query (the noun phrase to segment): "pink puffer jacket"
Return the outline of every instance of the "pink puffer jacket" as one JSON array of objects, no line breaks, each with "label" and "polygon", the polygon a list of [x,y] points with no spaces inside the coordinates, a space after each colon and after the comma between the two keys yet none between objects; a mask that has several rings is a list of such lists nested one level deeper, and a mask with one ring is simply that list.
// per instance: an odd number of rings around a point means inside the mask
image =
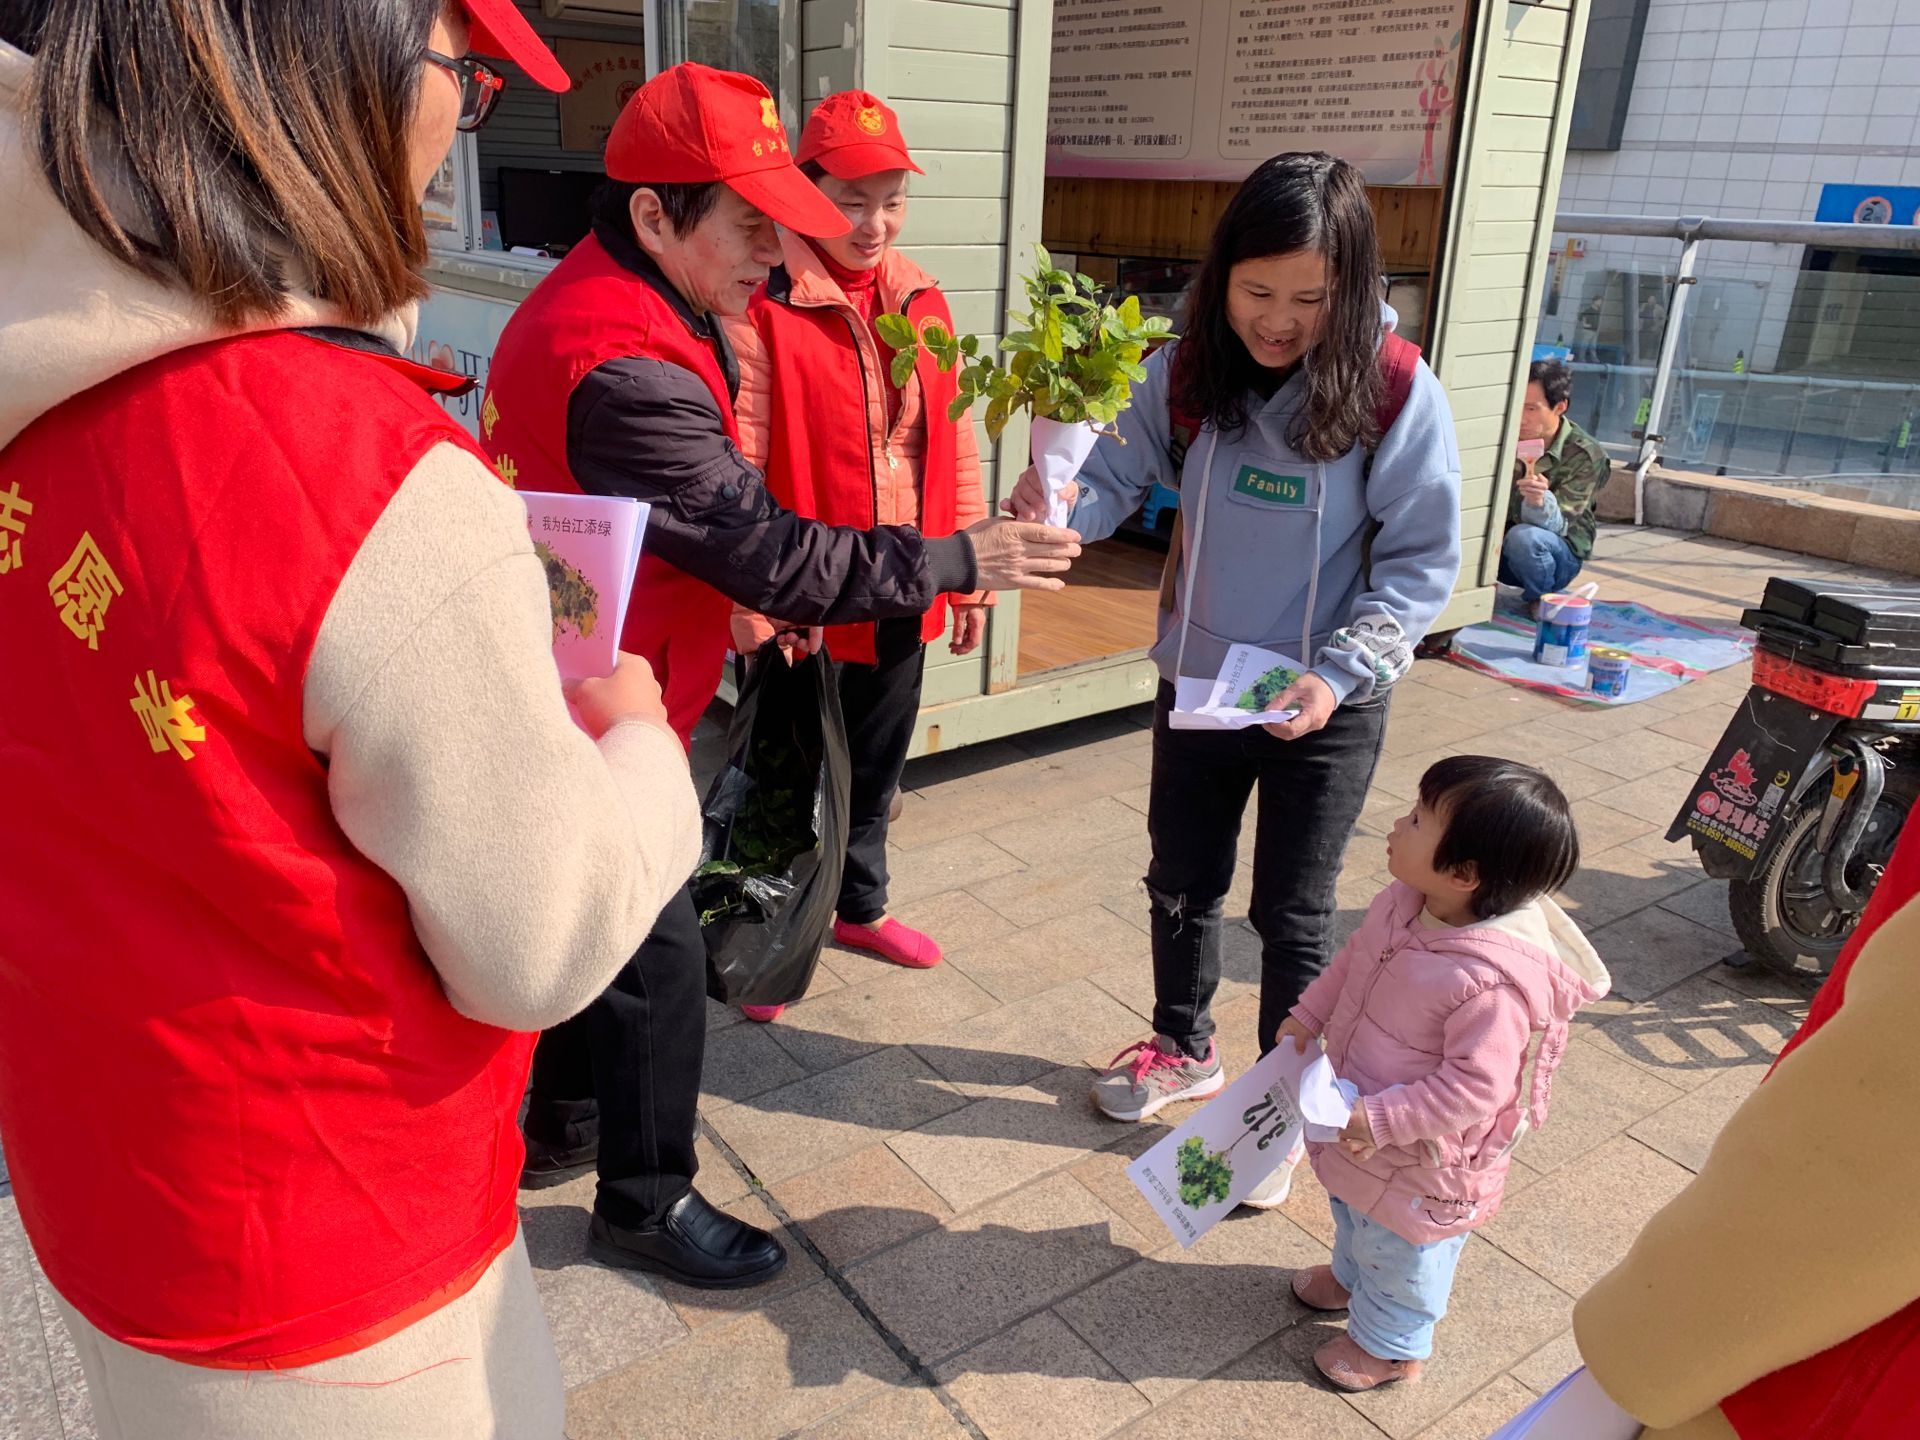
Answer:
[{"label": "pink puffer jacket", "polygon": [[[1328,1192],[1414,1243],[1429,1243],[1485,1224],[1500,1206],[1512,1147],[1527,1128],[1544,1124],[1553,1074],[1565,1052],[1572,1014],[1608,991],[1608,975],[1591,945],[1560,908],[1545,897],[1514,913],[1468,927],[1448,928],[1424,916],[1420,893],[1396,881],[1372,904],[1361,926],[1294,1008],[1293,1016],[1322,1038],[1336,1073],[1358,1086],[1379,1149],[1363,1160],[1336,1144],[1308,1146],[1316,1174]],[[1523,1106],[1520,1088],[1531,1034],[1543,1032],[1529,1095]]]}]

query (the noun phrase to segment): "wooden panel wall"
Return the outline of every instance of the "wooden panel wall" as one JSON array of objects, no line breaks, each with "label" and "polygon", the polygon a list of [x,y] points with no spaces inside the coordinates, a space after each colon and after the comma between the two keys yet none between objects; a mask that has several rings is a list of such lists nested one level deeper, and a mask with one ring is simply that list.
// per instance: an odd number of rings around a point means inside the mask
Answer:
[{"label": "wooden panel wall", "polygon": [[[1046,183],[1042,230],[1046,244],[1069,253],[1120,257],[1137,256],[1194,259],[1202,258],[1216,224],[1238,187],[1230,182],[1089,178],[1049,178]],[[1442,191],[1436,187],[1369,187],[1387,266],[1393,270],[1425,271],[1431,267],[1442,211]]]},{"label": "wooden panel wall", "polygon": [[1517,401],[1537,320],[1588,8],[1587,0],[1544,0],[1530,5],[1496,4],[1488,7],[1475,48],[1481,62],[1462,100],[1463,144],[1434,304],[1435,328],[1430,357],[1448,392],[1456,420],[1463,474],[1463,549],[1477,551],[1479,570],[1463,563],[1460,589],[1491,584],[1499,555],[1493,540],[1503,528],[1504,483],[1515,438]]}]

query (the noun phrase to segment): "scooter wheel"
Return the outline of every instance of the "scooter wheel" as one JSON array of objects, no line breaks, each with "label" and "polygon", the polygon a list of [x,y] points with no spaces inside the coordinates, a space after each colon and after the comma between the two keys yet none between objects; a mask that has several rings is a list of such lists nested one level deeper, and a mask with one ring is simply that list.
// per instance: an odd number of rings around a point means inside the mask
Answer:
[{"label": "scooter wheel", "polygon": [[[1825,795],[1820,791],[1781,819],[1785,827],[1760,870],[1749,878],[1729,884],[1729,912],[1735,930],[1749,957],[1783,973],[1821,979],[1831,971],[1859,918],[1841,912],[1828,899],[1821,879],[1822,855],[1814,846]],[[1859,888],[1868,882],[1871,866],[1885,867],[1901,828],[1920,795],[1920,781],[1910,774],[1888,773],[1885,787],[1849,870],[1849,882]]]}]

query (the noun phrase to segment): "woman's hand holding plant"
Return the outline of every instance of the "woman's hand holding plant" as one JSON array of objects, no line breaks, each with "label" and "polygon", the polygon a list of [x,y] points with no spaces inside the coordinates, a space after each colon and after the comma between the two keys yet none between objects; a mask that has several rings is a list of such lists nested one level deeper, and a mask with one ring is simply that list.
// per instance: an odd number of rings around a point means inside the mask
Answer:
[{"label": "woman's hand holding plant", "polygon": [[[1001,503],[1002,512],[1024,521],[1043,521],[1049,506],[1045,488],[1036,468],[1029,466],[1022,474],[1010,497]],[[1080,490],[1077,481],[1067,481],[1061,493],[1062,501],[1070,508],[1077,499]]]}]

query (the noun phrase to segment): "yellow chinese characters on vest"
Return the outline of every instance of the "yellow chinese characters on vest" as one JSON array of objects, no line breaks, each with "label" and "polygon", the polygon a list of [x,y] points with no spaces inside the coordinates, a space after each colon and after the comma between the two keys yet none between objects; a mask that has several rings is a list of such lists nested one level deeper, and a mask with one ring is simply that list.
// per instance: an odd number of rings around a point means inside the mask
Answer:
[{"label": "yellow chinese characters on vest", "polygon": [[24,566],[24,551],[23,538],[26,532],[26,523],[33,511],[33,505],[21,496],[18,482],[14,482],[5,490],[0,492],[0,575],[5,575]]},{"label": "yellow chinese characters on vest", "polygon": [[105,629],[107,614],[115,598],[123,593],[123,586],[89,532],[83,532],[71,556],[49,582],[48,589],[61,620],[75,636],[85,641],[91,650],[99,650],[99,634]]},{"label": "yellow chinese characters on vest", "polygon": [[195,703],[190,695],[175,696],[170,682],[157,679],[154,671],[149,670],[144,678],[136,676],[134,697],[129,703],[145,732],[152,751],[157,754],[164,753],[170,748],[184,760],[195,758],[189,744],[203,742],[206,737],[206,728],[194,720],[191,713]]}]

